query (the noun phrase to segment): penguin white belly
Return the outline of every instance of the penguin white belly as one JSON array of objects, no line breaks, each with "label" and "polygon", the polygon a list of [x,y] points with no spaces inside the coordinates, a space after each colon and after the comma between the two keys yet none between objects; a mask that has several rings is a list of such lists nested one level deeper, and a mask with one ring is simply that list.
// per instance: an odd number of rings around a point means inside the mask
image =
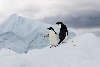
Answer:
[{"label": "penguin white belly", "polygon": [[57,43],[57,40],[55,32],[51,30],[49,34],[50,45],[55,45],[56,47]]}]

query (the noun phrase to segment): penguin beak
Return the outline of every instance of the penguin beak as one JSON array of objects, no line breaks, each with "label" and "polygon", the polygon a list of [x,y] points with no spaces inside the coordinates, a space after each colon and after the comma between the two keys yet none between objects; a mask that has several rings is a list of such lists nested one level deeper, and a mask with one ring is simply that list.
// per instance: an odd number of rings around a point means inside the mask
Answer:
[{"label": "penguin beak", "polygon": [[58,25],[59,25],[59,23],[55,23]]},{"label": "penguin beak", "polygon": [[56,24],[58,24],[57,22]]},{"label": "penguin beak", "polygon": [[51,28],[46,28],[49,29]]}]

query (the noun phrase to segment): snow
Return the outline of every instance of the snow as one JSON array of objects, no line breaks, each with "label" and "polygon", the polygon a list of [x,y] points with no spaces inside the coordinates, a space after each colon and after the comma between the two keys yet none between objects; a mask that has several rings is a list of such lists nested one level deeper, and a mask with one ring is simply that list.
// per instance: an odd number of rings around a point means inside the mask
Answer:
[{"label": "snow", "polygon": [[[53,25],[37,21],[27,18],[19,16],[16,14],[12,14],[12,15],[8,17],[8,18],[4,23],[0,25],[0,48],[7,48],[11,49],[16,52],[19,53],[27,53],[29,50],[34,49],[39,49],[47,47],[49,45],[49,41],[48,38],[44,38],[43,36],[49,33],[47,29],[48,27],[53,26],[56,32],[60,32],[59,31],[56,25]],[[69,39],[75,36],[72,36],[76,34],[75,33],[71,31],[68,33],[70,34]]]},{"label": "snow", "polygon": [[26,54],[24,53],[20,54],[13,51],[9,49],[2,48],[0,51],[0,67],[100,67],[100,51],[99,53],[100,49],[100,41],[94,34],[90,33],[87,33],[79,36],[78,35],[72,39],[67,41],[66,43],[62,44],[56,48],[51,48],[47,47],[42,49],[35,49],[31,50]]}]

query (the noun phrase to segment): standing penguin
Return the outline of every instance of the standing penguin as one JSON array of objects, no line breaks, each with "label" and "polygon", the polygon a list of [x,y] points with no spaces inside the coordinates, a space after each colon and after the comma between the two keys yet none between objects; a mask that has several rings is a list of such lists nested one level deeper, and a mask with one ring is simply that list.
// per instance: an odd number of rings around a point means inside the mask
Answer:
[{"label": "standing penguin", "polygon": [[65,25],[61,22],[57,22],[56,25],[57,23],[60,27],[59,38],[61,40],[57,43],[59,44],[64,41],[64,40],[66,36],[66,32],[68,37],[68,31],[66,25]]},{"label": "standing penguin", "polygon": [[49,35],[50,45],[51,45],[50,48],[58,46],[57,45],[57,40],[56,33],[52,27],[48,28],[50,32],[49,31],[48,37]]}]

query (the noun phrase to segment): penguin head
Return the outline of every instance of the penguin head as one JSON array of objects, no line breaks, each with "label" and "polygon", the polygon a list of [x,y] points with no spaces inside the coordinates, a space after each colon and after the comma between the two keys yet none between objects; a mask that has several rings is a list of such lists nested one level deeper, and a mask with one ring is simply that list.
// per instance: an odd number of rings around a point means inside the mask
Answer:
[{"label": "penguin head", "polygon": [[56,33],[54,34],[57,34],[54,30],[52,27],[48,27],[50,28],[46,28],[50,31],[52,31]]},{"label": "penguin head", "polygon": [[64,23],[60,22],[55,23],[58,25],[58,28],[61,28],[61,24],[62,26],[63,24]]},{"label": "penguin head", "polygon": [[55,24],[59,24],[57,25],[62,24],[63,24],[63,22],[58,22]]},{"label": "penguin head", "polygon": [[48,27],[50,28],[46,28],[49,30],[55,30],[51,27]]}]

